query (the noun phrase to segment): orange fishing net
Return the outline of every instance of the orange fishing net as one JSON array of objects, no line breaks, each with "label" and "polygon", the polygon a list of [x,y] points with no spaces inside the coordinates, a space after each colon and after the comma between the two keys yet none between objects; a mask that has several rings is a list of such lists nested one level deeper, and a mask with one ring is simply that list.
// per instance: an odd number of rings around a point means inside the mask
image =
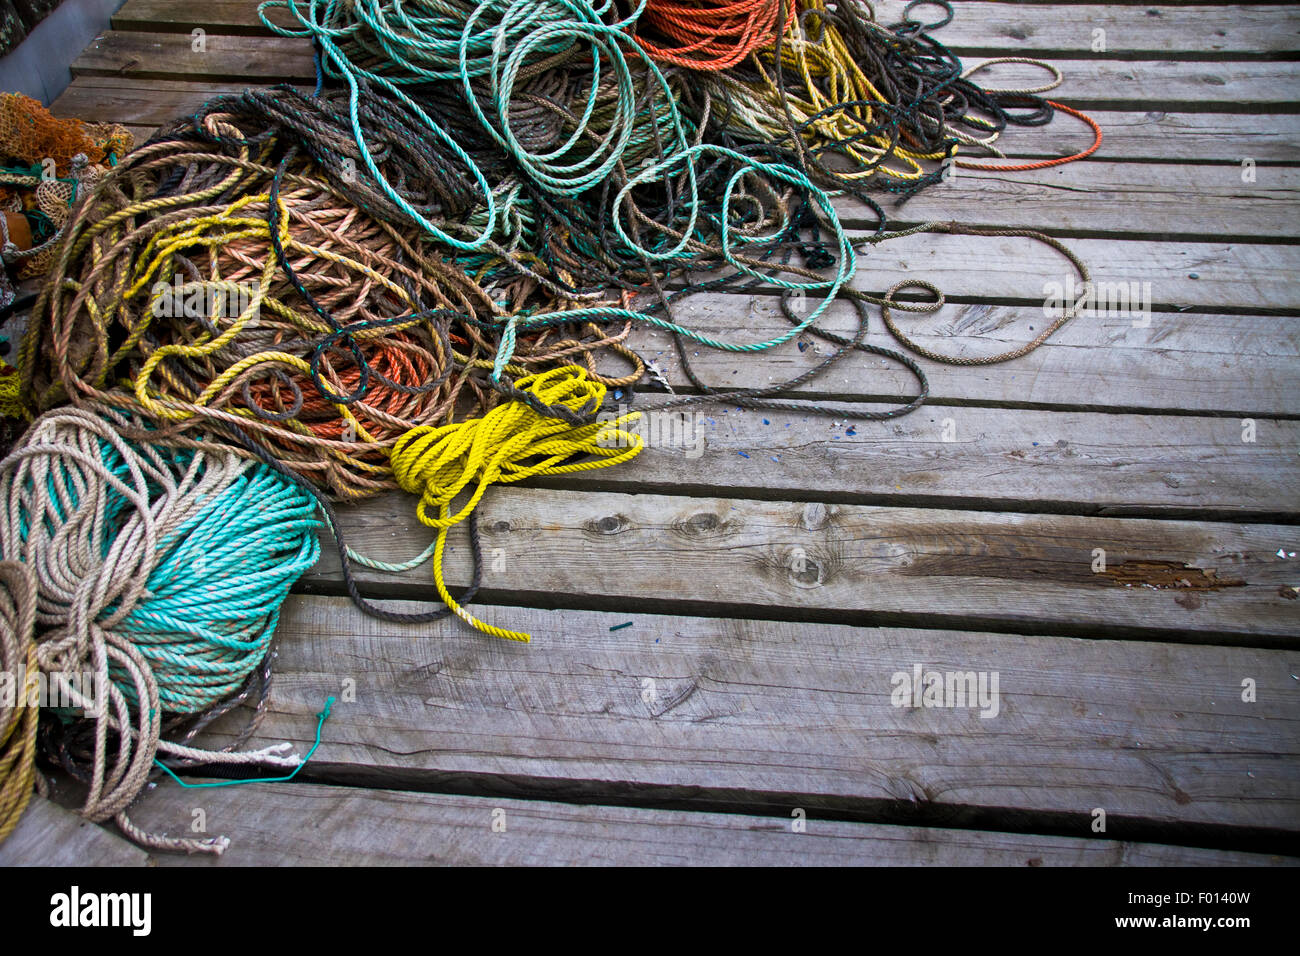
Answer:
[{"label": "orange fishing net", "polygon": [[112,124],[94,124],[75,119],[56,119],[35,99],[16,93],[0,94],[0,156],[28,164],[38,164],[48,158],[55,160],[57,176],[68,176],[72,171],[74,157],[82,154],[90,164],[105,165],[111,153],[120,158],[134,145],[132,136],[124,127]]},{"label": "orange fishing net", "polygon": [[38,101],[18,93],[0,93],[0,212],[22,213],[39,226],[31,231],[35,239],[21,243],[11,234],[4,217],[0,215],[0,249],[5,263],[12,266],[19,280],[40,275],[48,270],[71,205],[82,183],[93,183],[108,167],[134,146],[133,136],[121,125],[88,123],[77,119],[56,119]]}]

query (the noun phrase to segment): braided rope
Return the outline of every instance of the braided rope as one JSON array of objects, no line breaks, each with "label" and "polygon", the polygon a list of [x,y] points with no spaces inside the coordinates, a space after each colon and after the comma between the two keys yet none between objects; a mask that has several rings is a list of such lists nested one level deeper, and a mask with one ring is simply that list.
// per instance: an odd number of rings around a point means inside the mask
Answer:
[{"label": "braided rope", "polygon": [[[490,485],[607,467],[635,458],[643,449],[641,438],[624,427],[640,419],[641,412],[630,412],[607,422],[573,425],[539,413],[523,401],[509,401],[480,418],[438,428],[420,427],[410,431],[392,448],[393,471],[402,489],[420,497],[416,513],[422,523],[437,530],[433,561],[434,579],[441,599],[461,619],[479,631],[505,639],[528,642],[529,634],[498,628],[469,615],[451,596],[443,579],[442,557],[448,530],[472,515]],[[591,380],[580,366],[567,366],[518,380],[517,386],[547,406],[561,406],[577,413],[599,409],[605,398],[605,385]],[[464,505],[453,513],[452,501],[473,482],[473,491]]]},{"label": "braided rope", "polygon": [[[779,19],[778,5],[768,0],[707,0],[701,4],[681,0],[647,0],[644,14],[637,23],[635,35],[643,49],[658,62],[704,71],[719,71],[736,66],[757,50],[769,45],[778,30],[788,29],[794,9],[787,10],[784,22]],[[652,39],[656,34],[663,37],[662,43]]]},{"label": "braided rope", "polygon": [[154,840],[131,826],[125,812],[145,785],[156,755],[204,763],[295,765],[296,758],[279,756],[288,744],[249,753],[213,752],[166,740],[161,735],[162,714],[197,714],[236,692],[265,658],[289,586],[318,559],[319,549],[311,499],[264,468],[215,447],[193,454],[128,443],[118,432],[132,423],[109,410],[65,408],[42,415],[0,466],[0,560],[22,560],[35,581],[36,661],[52,687],[83,719],[55,727],[65,764],[88,785],[82,814],[95,821],[112,818],[145,845],[220,853],[222,840]]},{"label": "braided rope", "polygon": [[30,570],[18,562],[0,561],[0,844],[12,833],[31,797],[35,783],[35,760],[38,711],[38,668],[33,634],[36,608],[36,583]]}]

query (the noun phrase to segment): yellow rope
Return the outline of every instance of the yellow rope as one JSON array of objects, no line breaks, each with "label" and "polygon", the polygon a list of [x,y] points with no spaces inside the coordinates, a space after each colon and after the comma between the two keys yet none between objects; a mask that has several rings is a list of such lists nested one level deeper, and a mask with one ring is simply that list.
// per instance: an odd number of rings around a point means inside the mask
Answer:
[{"label": "yellow rope", "polygon": [[[824,0],[801,0],[797,7],[801,14],[791,22],[783,38],[781,55],[782,67],[792,70],[804,85],[787,87],[787,100],[794,123],[804,124],[825,110],[832,110],[804,128],[804,138],[814,147],[822,137],[830,141],[847,140],[855,144],[843,147],[842,152],[863,166],[861,170],[840,172],[846,180],[863,179],[878,173],[898,180],[915,181],[926,173],[918,160],[942,160],[945,153],[912,151],[881,133],[866,135],[881,120],[869,104],[843,110],[833,110],[839,103],[853,101],[888,102],[855,61],[839,30],[825,16],[827,9]],[[782,96],[775,80],[774,44],[752,56],[751,64],[760,74],[760,83],[750,84],[729,77],[728,83],[741,108],[748,107],[751,120],[778,139],[785,132],[779,121],[782,115]],[[899,170],[887,165],[874,166],[889,151],[907,167]]]},{"label": "yellow rope", "polygon": [[37,603],[36,582],[29,568],[16,562],[0,562],[0,674],[8,678],[8,688],[0,693],[0,843],[4,842],[17,826],[18,821],[31,798],[36,781],[35,761],[39,695],[39,670],[33,636]]},{"label": "yellow rope", "polygon": [[11,418],[22,421],[25,417],[21,400],[19,388],[20,381],[17,372],[0,358],[0,417]]},{"label": "yellow rope", "polygon": [[[421,497],[416,513],[423,524],[439,530],[433,560],[435,582],[441,599],[461,619],[482,632],[510,640],[529,642],[530,635],[492,626],[473,617],[453,600],[443,579],[442,557],[448,530],[469,516],[491,484],[513,482],[539,475],[555,475],[607,467],[635,458],[644,447],[640,436],[623,427],[640,419],[641,412],[630,412],[612,420],[577,426],[543,415],[521,401],[510,401],[495,408],[483,417],[441,427],[418,426],[401,437],[390,452],[394,476],[403,489]],[[606,387],[588,377],[586,370],[574,364],[519,379],[515,384],[548,405],[561,405],[577,412],[589,412],[602,406]],[[468,502],[453,515],[451,501],[472,483],[476,483]],[[574,462],[576,456],[595,456]]]}]

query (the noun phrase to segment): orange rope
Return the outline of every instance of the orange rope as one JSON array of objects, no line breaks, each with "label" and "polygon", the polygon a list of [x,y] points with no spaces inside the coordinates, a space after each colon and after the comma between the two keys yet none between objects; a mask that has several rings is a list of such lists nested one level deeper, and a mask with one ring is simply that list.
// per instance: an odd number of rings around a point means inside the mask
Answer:
[{"label": "orange rope", "polygon": [[[387,339],[362,344],[372,369],[394,383],[418,388],[437,373],[429,353],[405,335],[398,333]],[[368,389],[365,399],[353,405],[353,412],[364,427],[379,441],[398,437],[407,430],[401,419],[415,415],[424,397],[403,392],[377,381]],[[347,427],[338,415],[337,407],[327,401],[304,376],[294,375],[304,399],[296,417],[315,435],[323,439],[340,440]],[[287,393],[275,379],[263,379],[249,386],[250,396],[260,407],[282,413],[286,410]],[[345,393],[355,390],[360,382],[360,370],[351,365],[341,372],[333,373],[328,356],[321,363],[327,379],[335,383],[332,387]]]},{"label": "orange rope", "polygon": [[671,45],[659,45],[642,34],[637,35],[638,41],[655,61],[702,71],[719,71],[734,67],[755,51],[770,44],[779,30],[787,30],[794,19],[794,3],[785,3],[786,20],[778,26],[780,0],[648,0],[638,25],[651,27],[655,33],[675,42]]},{"label": "orange rope", "polygon": [[1094,142],[1085,150],[1070,156],[1023,164],[984,164],[961,160],[956,160],[956,165],[966,169],[992,171],[1026,171],[1053,167],[1086,158],[1099,148],[1103,139],[1102,129],[1096,121],[1082,112],[1053,101],[1047,101],[1050,106],[1057,110],[1074,116],[1089,125],[1095,133]]}]

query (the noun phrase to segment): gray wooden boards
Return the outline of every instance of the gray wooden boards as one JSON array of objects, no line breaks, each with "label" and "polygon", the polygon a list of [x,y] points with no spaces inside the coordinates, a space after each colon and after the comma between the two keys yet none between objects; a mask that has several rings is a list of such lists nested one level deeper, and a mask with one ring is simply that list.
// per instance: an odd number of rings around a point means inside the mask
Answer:
[{"label": "gray wooden boards", "polygon": [[162,785],[132,808],[133,819],[161,831],[190,832],[195,809],[203,809],[206,832],[227,835],[232,843],[221,857],[191,858],[156,853],[157,865],[240,866],[526,865],[711,866],[919,866],[1251,866],[1287,863],[1285,858],[1257,854],[1106,840],[813,820],[800,821],[753,815],[664,810],[292,784],[258,784],[201,791]]},{"label": "gray wooden boards", "polygon": [[[962,2],[955,21],[934,34],[958,54],[975,56],[1008,50],[1031,56],[1061,55],[1083,57],[1094,56],[1095,30],[1105,29],[1105,57],[1202,59],[1282,57],[1297,48],[1300,35],[1293,16],[1285,6],[1256,5],[1130,6],[1112,4],[1058,5],[1049,14],[1030,17],[1015,5],[992,2]],[[129,0],[111,20],[115,30],[188,32],[199,27],[211,33],[269,35],[258,15],[256,5],[240,0],[207,0],[199,7],[177,4],[172,0]],[[899,20],[905,5],[901,0],[885,0],[876,5],[880,22],[888,24]],[[288,24],[296,22],[281,9],[269,11],[275,23]]]},{"label": "gray wooden boards", "polygon": [[0,867],[22,866],[135,867],[148,865],[148,854],[116,832],[87,821],[75,813],[39,796],[33,796],[13,833],[0,846]]},{"label": "gray wooden boards", "polygon": [[[1237,525],[1202,522],[952,510],[524,488],[492,488],[480,508],[482,541],[489,564],[483,583],[490,593],[525,604],[614,607],[633,606],[644,611],[683,608],[693,613],[869,623],[891,622],[1089,635],[1160,636],[1164,639],[1264,644],[1290,643],[1300,631],[1300,602],[1295,601],[1300,534],[1294,525]],[[395,492],[348,510],[342,521],[353,547],[379,560],[403,560],[417,554],[433,533],[417,521],[413,497]],[[435,593],[427,573],[391,574],[358,569],[359,576],[385,594],[426,598]],[[307,588],[340,588],[337,558],[329,545],[319,564],[301,580]],[[448,580],[460,585],[469,581],[469,559],[461,530],[447,559]]]},{"label": "gray wooden boards", "polygon": [[[788,819],[793,807],[951,820],[997,811],[1089,838],[1096,808],[1106,810],[1108,839],[1130,839],[1152,827],[1225,827],[1294,830],[1300,827],[1300,764],[1296,760],[1297,699],[1294,652],[968,632],[659,616],[629,609],[605,613],[478,606],[475,611],[493,624],[534,631],[531,646],[490,638],[453,621],[403,628],[364,617],[344,599],[294,595],[286,603],[279,632],[276,682],[258,739],[310,746],[326,696],[338,697],[309,771],[320,779],[364,785],[601,802],[602,798],[704,810],[718,804],[759,807]],[[998,706],[918,707],[899,690],[918,664],[924,672],[998,674]],[[1253,681],[1255,701],[1242,701],[1245,679]]]}]

